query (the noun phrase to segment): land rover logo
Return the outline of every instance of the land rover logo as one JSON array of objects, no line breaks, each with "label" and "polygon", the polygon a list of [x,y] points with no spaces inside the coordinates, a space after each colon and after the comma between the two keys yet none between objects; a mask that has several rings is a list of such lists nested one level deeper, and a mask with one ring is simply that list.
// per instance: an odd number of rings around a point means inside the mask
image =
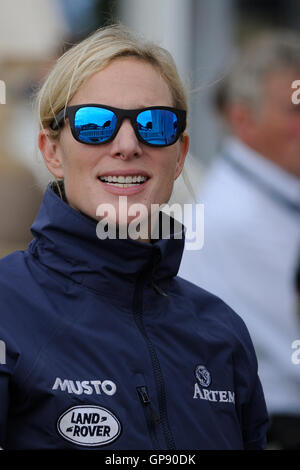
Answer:
[{"label": "land rover logo", "polygon": [[58,419],[57,426],[59,433],[67,440],[76,444],[84,446],[98,446],[105,445],[114,441],[119,437],[121,430],[121,426],[119,420],[108,410],[99,406],[88,405],[84,406],[75,406],[65,411]]},{"label": "land rover logo", "polygon": [[195,370],[195,375],[201,386],[202,385],[204,387],[208,387],[211,383],[211,376],[208,370],[202,365],[198,365]]}]

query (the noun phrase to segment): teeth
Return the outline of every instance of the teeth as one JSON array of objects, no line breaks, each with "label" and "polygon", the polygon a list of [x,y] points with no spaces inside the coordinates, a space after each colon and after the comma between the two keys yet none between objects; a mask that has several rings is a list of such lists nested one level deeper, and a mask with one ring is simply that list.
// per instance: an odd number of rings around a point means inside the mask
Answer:
[{"label": "teeth", "polygon": [[125,188],[130,187],[136,186],[136,184],[132,183],[107,183],[105,184],[113,185],[115,187]]},{"label": "teeth", "polygon": [[120,184],[115,184],[117,186],[122,185],[121,187],[125,187],[123,185],[130,185],[133,183],[141,183],[147,180],[147,177],[139,175],[135,175],[137,176],[125,176],[127,177],[121,176],[106,176],[100,177],[100,180],[105,182],[114,184],[114,183],[118,183]]}]

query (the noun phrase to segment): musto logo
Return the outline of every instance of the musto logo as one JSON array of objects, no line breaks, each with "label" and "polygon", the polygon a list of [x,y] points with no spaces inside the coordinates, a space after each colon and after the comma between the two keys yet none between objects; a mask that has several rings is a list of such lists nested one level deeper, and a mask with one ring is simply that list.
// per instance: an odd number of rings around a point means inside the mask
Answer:
[{"label": "musto logo", "polygon": [[121,426],[119,421],[111,412],[104,408],[97,406],[87,405],[85,406],[75,406],[65,411],[59,418],[57,424],[58,431],[64,438],[73,443],[85,446],[98,446],[105,445],[114,441],[119,437],[121,430]]}]

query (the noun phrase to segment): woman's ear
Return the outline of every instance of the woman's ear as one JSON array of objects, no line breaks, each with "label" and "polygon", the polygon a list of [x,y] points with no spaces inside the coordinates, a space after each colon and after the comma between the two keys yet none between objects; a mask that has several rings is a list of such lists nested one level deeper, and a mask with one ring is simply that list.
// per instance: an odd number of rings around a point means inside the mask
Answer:
[{"label": "woman's ear", "polygon": [[50,130],[44,129],[40,131],[38,139],[38,145],[40,150],[42,154],[46,165],[51,174],[56,178],[61,179],[64,177],[64,171],[62,158],[61,151],[58,145],[58,141],[50,136]]},{"label": "woman's ear", "polygon": [[178,178],[182,171],[189,147],[189,143],[190,141],[189,136],[187,133],[183,133],[183,134],[179,142],[180,147],[176,165],[175,181]]}]

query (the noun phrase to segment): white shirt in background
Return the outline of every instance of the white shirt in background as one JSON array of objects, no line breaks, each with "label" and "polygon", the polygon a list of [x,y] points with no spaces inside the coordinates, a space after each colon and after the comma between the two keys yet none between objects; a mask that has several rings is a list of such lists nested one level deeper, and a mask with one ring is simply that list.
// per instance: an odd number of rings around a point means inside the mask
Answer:
[{"label": "white shirt in background", "polygon": [[259,365],[259,373],[263,386],[269,413],[300,413],[300,365],[295,365],[291,360],[293,340],[300,339],[300,319],[297,313],[297,298],[294,281],[297,261],[300,255],[300,180],[264,158],[235,138],[228,138],[225,142],[222,151],[213,164],[206,178],[197,202],[204,203],[204,247],[198,251],[184,251],[179,276],[188,280],[219,296],[235,310],[244,320],[249,330],[257,353]]}]

